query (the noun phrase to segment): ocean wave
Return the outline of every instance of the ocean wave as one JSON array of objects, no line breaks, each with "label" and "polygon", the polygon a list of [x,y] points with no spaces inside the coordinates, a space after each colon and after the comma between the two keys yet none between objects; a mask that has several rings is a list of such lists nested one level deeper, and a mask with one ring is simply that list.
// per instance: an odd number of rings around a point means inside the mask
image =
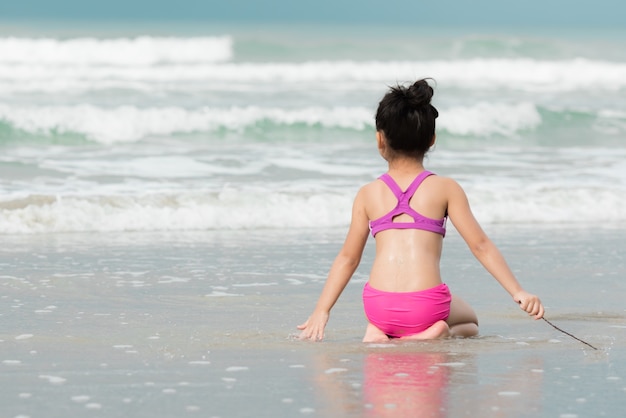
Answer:
[{"label": "ocean wave", "polygon": [[[317,61],[294,63],[238,63],[234,62],[208,63],[230,59],[228,52],[195,54],[192,47],[188,53],[173,46],[160,53],[161,48],[126,58],[117,58],[114,52],[100,59],[129,65],[100,65],[97,54],[75,59],[85,60],[87,64],[55,65],[37,61],[11,62],[0,60],[0,92],[8,93],[78,91],[113,89],[147,90],[151,89],[180,91],[195,90],[228,91],[228,86],[253,93],[267,88],[267,84],[275,86],[303,84],[309,88],[323,89],[328,88],[355,91],[379,91],[381,86],[412,81],[421,77],[432,77],[445,88],[459,88],[473,90],[488,90],[509,89],[522,92],[540,92],[603,91],[616,92],[626,88],[626,63],[583,59],[574,59],[558,61],[544,61],[529,59],[483,59],[420,61]],[[228,40],[220,41],[209,39],[211,43],[228,44]],[[151,65],[165,60],[168,65]]]},{"label": "ocean wave", "polygon": [[442,112],[438,123],[439,128],[454,135],[465,136],[469,135],[482,136],[491,136],[495,135],[510,136],[525,130],[531,130],[539,126],[543,122],[537,107],[531,103],[526,102],[515,104],[507,104],[480,102],[472,106],[456,106],[449,108]]},{"label": "ocean wave", "polygon": [[[274,107],[267,108],[255,106],[222,108],[206,107],[190,109],[175,106],[143,108],[132,106],[122,106],[107,108],[90,105],[62,106],[12,106],[0,103],[0,142],[9,142],[29,137],[33,140],[53,142],[74,143],[79,139],[102,143],[133,142],[152,137],[167,137],[175,135],[227,132],[244,133],[248,130],[269,132],[282,129],[305,129],[313,131],[320,129],[338,129],[361,131],[374,129],[374,110],[363,107],[327,107],[319,106],[289,109]],[[626,115],[625,111],[607,109],[593,110],[547,109],[528,102],[509,103],[487,102],[479,102],[463,106],[439,107],[438,132],[446,132],[454,136],[512,137],[532,130],[558,128],[564,126],[585,128],[599,133],[617,135],[626,131]]]},{"label": "ocean wave", "polygon": [[233,57],[233,41],[229,36],[186,38],[141,36],[143,37],[108,39],[86,38],[65,39],[41,38],[37,39],[10,37],[0,38],[0,65],[18,65],[21,71],[38,65],[40,69],[49,68],[48,76],[55,77],[55,69],[59,67],[76,66],[78,73],[81,69],[89,71],[102,64],[122,67],[135,66],[145,66],[164,63],[181,63],[194,64],[227,61]]},{"label": "ocean wave", "polygon": [[211,132],[222,130],[241,131],[265,122],[278,126],[301,125],[362,130],[372,125],[372,112],[364,108],[331,108],[315,107],[292,110],[277,108],[244,107],[220,108],[205,108],[190,110],[178,107],[153,108],[143,109],[132,106],[122,106],[111,109],[102,108],[91,105],[40,107],[12,107],[0,104],[0,120],[4,120],[11,128],[30,133],[51,136],[60,134],[83,135],[87,138],[101,143],[132,142],[151,136],[166,136],[176,134]]},{"label": "ocean wave", "polygon": [[[345,228],[349,225],[353,192],[321,191],[307,193],[241,190],[231,188],[218,192],[195,192],[123,196],[40,195],[0,201],[0,234],[21,234],[98,231],[104,232],[123,231],[241,230],[252,229],[314,228],[337,227]],[[598,220],[598,208],[602,208],[602,225],[608,227],[612,224],[623,224],[626,220],[626,212],[620,209],[626,205],[626,195],[622,189],[590,187],[565,188],[554,185],[554,187],[535,189],[482,190],[471,186],[466,188],[471,199],[475,215],[481,223],[552,225],[596,224]]]},{"label": "ocean wave", "polygon": [[[0,104],[0,140],[9,141],[16,131],[56,139],[66,136],[72,140],[78,135],[99,143],[133,142],[149,137],[222,131],[242,132],[250,128],[262,127],[267,130],[293,126],[344,129],[360,131],[374,128],[373,110],[362,107],[310,107],[299,109],[265,108],[253,106],[247,107],[184,109],[179,107],[149,108],[139,108],[132,106],[122,106],[108,109],[91,105],[65,106],[19,107]],[[503,104],[499,103],[478,103],[467,107],[455,106],[443,112],[439,122],[439,129],[458,135],[503,135],[508,136],[527,129],[533,129],[541,124],[541,115],[532,103]]]},{"label": "ocean wave", "polygon": [[201,193],[163,194],[140,196],[29,196],[25,198],[0,202],[0,233],[18,234],[54,232],[178,230],[237,229],[296,227],[314,226],[312,220],[320,226],[336,226],[345,224],[349,215],[352,196],[335,193],[301,194],[273,193],[247,191],[243,193],[235,190],[227,189],[218,193]]}]

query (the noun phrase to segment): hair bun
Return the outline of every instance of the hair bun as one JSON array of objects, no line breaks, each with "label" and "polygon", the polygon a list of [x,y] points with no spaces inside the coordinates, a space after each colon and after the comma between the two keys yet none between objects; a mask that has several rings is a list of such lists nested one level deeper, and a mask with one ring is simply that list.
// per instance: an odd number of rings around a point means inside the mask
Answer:
[{"label": "hair bun", "polygon": [[422,79],[417,81],[405,90],[405,96],[411,105],[417,108],[425,107],[429,105],[434,94],[433,89],[427,82],[428,81]]}]

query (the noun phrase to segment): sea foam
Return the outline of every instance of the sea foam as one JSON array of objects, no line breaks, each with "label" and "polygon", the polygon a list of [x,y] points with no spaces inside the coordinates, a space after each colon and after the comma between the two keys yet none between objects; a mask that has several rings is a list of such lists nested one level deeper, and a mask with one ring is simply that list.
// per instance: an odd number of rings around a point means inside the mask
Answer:
[{"label": "sea foam", "polygon": [[0,38],[0,64],[19,64],[56,66],[61,65],[73,65],[81,67],[106,65],[123,66],[153,65],[163,63],[198,63],[217,62],[231,60],[233,53],[233,41],[229,36],[187,38],[142,36],[134,38],[121,38],[111,39],[87,38],[60,39],[48,38],[24,38],[10,37]]},{"label": "sea foam", "polygon": [[[287,127],[294,126],[345,129],[357,131],[374,130],[374,110],[364,107],[324,107],[320,106],[291,109],[253,106],[220,108],[208,107],[189,109],[175,106],[142,108],[127,105],[109,108],[91,105],[61,106],[11,106],[0,103],[0,119],[14,129],[43,136],[82,135],[86,138],[100,143],[133,142],[152,136],[214,132],[222,130],[239,132],[265,124],[276,127]],[[443,111],[438,128],[456,135],[499,135],[510,136],[524,130],[534,129],[543,122],[536,106],[528,102],[512,103],[493,103],[479,102],[465,106],[455,106]]]},{"label": "sea foam", "polygon": [[[20,52],[18,45],[11,45],[7,56],[0,60],[0,92],[78,90],[100,90],[104,87],[126,89],[173,88],[193,91],[197,89],[223,91],[226,82],[251,91],[262,91],[270,85],[280,88],[285,85],[292,89],[296,87],[365,91],[378,91],[390,84],[410,82],[420,77],[433,77],[442,86],[476,90],[507,90],[536,93],[606,90],[614,92],[626,88],[626,63],[583,59],[552,61],[532,59],[472,59],[408,61],[349,61],[263,62],[233,62],[231,41],[228,37],[178,41],[158,40],[143,41],[148,45],[126,40],[127,45],[118,52],[113,41],[93,41],[97,44],[81,46],[86,52],[63,51],[63,41],[50,41],[50,52],[35,51],[29,56],[29,48]],[[54,48],[61,49],[57,55]]]},{"label": "sea foam", "polygon": [[[349,225],[353,193],[336,191],[297,193],[255,190],[243,190],[239,193],[222,195],[211,193],[181,196],[175,195],[158,198],[154,196],[118,196],[98,197],[80,196],[66,197],[59,201],[51,198],[50,203],[25,205],[19,208],[7,208],[7,202],[0,203],[0,234],[24,234],[58,232],[113,231],[239,230],[265,228],[345,228]],[[603,226],[626,222],[626,213],[620,209],[626,206],[626,194],[621,188],[607,187],[601,191],[596,184],[574,189],[554,187],[543,189],[520,188],[503,185],[488,191],[481,187],[467,185],[466,189],[476,216],[481,223],[497,223],[547,225],[566,225],[587,224],[597,219],[599,206],[604,208],[602,212]]]}]

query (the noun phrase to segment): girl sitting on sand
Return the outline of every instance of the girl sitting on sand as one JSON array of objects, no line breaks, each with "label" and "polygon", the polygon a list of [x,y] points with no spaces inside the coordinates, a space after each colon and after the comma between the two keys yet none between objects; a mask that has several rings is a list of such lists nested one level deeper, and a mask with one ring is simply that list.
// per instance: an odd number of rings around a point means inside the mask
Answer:
[{"label": "girl sitting on sand", "polygon": [[423,161],[426,153],[435,142],[435,121],[439,112],[430,104],[434,89],[422,78],[409,87],[399,86],[391,88],[381,101],[376,114],[376,137],[379,153],[388,163],[388,172],[360,189],[354,201],[351,224],[344,244],[333,264],[314,311],[305,323],[299,326],[301,339],[322,340],[331,310],[359,264],[369,232],[376,238],[376,253],[369,279],[363,290],[364,311],[369,321],[363,342],[381,342],[390,338],[413,339],[432,339],[453,336],[470,337],[478,334],[477,315],[465,301],[451,294],[440,273],[440,261],[448,216],[475,256],[524,310],[536,319],[541,319],[545,311],[538,297],[523,290],[496,246],[492,243],[473,216],[466,195],[458,183],[451,179],[435,175],[424,168]]}]

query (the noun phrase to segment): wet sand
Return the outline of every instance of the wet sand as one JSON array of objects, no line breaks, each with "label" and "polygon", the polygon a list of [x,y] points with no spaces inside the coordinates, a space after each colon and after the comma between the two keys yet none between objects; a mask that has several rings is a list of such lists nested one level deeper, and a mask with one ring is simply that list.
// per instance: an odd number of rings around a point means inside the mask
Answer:
[{"label": "wet sand", "polygon": [[597,352],[540,321],[529,320],[471,255],[454,231],[447,236],[442,271],[451,289],[472,304],[480,318],[480,337],[413,343],[361,344],[365,324],[360,297],[374,249],[369,243],[362,264],[333,311],[324,343],[298,342],[295,327],[309,315],[344,232],[302,230],[287,233],[283,231],[95,234],[4,236],[0,257],[0,415],[4,417],[127,416],[200,416],[207,417],[296,416],[379,417],[383,416],[486,417],[578,417],[619,415],[626,405],[626,314],[623,302],[625,266],[622,245],[625,229],[585,230],[515,228],[495,225],[488,230],[527,290],[540,294],[551,322],[599,348]]}]

